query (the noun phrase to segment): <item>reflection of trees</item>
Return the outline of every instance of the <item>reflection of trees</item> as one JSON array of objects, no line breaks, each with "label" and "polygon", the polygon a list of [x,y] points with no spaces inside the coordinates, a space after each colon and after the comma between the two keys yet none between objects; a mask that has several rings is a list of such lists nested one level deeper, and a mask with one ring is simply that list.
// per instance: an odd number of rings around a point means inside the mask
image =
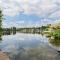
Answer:
[{"label": "reflection of trees", "polygon": [[52,45],[59,46],[60,46],[60,39],[50,39],[49,41]]},{"label": "reflection of trees", "polygon": [[56,49],[59,54],[60,57],[60,39],[50,39],[49,42],[51,47],[55,49],[55,51]]},{"label": "reflection of trees", "polygon": [[2,39],[2,35],[0,35],[0,42]]}]

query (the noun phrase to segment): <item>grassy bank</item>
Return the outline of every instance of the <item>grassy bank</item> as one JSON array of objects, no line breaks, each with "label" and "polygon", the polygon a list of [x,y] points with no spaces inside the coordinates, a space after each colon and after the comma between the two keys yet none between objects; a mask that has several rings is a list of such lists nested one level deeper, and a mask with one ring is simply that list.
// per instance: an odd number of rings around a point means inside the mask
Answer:
[{"label": "grassy bank", "polygon": [[50,35],[54,37],[56,39],[60,39],[60,29],[55,29],[57,30],[52,30],[54,31],[50,32]]},{"label": "grassy bank", "polygon": [[56,39],[60,39],[60,29],[55,29],[55,30],[48,32],[48,31],[44,33],[49,37],[50,35],[50,37],[54,37]]}]

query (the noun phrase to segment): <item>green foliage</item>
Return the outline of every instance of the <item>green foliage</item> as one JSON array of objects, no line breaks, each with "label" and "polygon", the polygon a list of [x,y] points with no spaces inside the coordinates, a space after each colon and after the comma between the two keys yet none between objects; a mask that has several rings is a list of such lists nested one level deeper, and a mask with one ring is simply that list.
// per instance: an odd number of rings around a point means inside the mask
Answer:
[{"label": "green foliage", "polygon": [[57,29],[53,31],[53,34],[54,38],[60,38],[60,29]]},{"label": "green foliage", "polygon": [[47,29],[47,26],[41,26],[41,28],[43,31]]},{"label": "green foliage", "polygon": [[0,8],[0,33],[2,30],[2,21],[3,17],[2,10]]},{"label": "green foliage", "polygon": [[54,37],[56,39],[60,39],[60,29],[55,29],[57,30],[53,30],[53,31],[48,33],[49,35]]},{"label": "green foliage", "polygon": [[53,36],[53,32],[51,32],[47,33],[51,36]]}]

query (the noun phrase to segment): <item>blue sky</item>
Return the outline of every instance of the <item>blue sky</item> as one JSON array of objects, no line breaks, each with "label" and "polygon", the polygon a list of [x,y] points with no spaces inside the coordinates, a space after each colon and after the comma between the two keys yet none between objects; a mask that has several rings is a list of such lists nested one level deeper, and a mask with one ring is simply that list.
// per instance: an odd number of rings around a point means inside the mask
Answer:
[{"label": "blue sky", "polygon": [[52,23],[56,21],[60,21],[60,0],[0,0],[0,7],[2,8],[4,17],[5,18],[2,23],[3,23],[3,27],[14,27],[12,26],[19,27],[27,27],[38,26],[45,25],[49,23]]}]

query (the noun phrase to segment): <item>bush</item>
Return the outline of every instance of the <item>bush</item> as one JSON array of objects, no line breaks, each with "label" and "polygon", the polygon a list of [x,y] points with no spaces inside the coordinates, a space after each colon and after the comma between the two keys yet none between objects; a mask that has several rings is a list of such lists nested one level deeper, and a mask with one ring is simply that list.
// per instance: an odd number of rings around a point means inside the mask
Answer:
[{"label": "bush", "polygon": [[54,29],[52,36],[54,36],[54,38],[60,38],[60,29],[56,29],[55,31]]}]

